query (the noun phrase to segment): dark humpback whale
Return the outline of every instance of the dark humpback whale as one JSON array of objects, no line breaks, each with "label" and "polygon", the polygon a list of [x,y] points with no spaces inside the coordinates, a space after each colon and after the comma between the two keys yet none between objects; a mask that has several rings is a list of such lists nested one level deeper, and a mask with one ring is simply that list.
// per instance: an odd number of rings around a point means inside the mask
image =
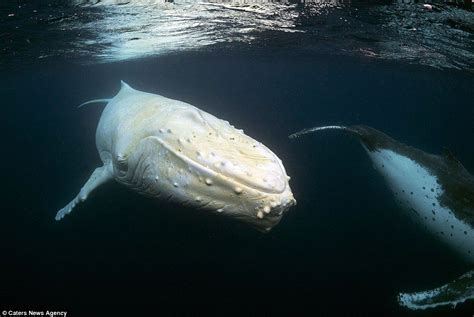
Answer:
[{"label": "dark humpback whale", "polygon": [[[290,135],[290,138],[296,138],[302,135],[318,131],[336,129],[344,131],[358,138],[371,159],[375,168],[384,178],[399,205],[405,210],[421,225],[467,260],[474,264],[474,178],[452,154],[447,151],[442,155],[433,155],[399,142],[378,130],[367,126],[358,125],[356,126],[326,126],[307,129]],[[474,298],[474,270],[463,275],[452,282],[432,290],[410,293],[400,293],[398,299],[400,304],[411,309],[422,309],[444,305],[455,305],[469,299]]]}]

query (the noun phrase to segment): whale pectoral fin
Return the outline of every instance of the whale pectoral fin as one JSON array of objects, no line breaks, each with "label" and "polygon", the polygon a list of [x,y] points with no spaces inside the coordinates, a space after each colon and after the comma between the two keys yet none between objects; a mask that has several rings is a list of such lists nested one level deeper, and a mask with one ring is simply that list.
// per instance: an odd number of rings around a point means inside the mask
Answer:
[{"label": "whale pectoral fin", "polygon": [[455,280],[443,286],[430,290],[412,293],[400,293],[398,297],[399,304],[413,310],[420,309],[432,308],[440,306],[449,305],[455,306],[458,304],[470,299],[474,299],[474,270],[464,274]]},{"label": "whale pectoral fin", "polygon": [[55,220],[61,220],[65,215],[70,213],[74,209],[77,204],[86,200],[90,193],[100,186],[113,178],[111,164],[108,164],[101,167],[95,169],[94,171],[87,181],[81,189],[78,195],[70,202],[64,207],[58,211],[55,217]]}]

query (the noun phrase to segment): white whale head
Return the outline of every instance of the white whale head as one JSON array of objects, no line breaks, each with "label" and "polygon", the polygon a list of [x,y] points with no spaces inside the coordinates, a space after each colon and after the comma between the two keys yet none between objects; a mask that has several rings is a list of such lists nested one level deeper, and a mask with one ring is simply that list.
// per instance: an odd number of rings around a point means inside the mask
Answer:
[{"label": "white whale head", "polygon": [[[243,221],[262,231],[268,231],[278,223],[285,212],[296,203],[288,183],[289,179],[280,159],[267,147],[236,129],[227,122],[186,103],[139,91],[125,85],[117,96],[110,101],[106,108],[99,124],[97,137],[99,152],[103,152],[102,147],[109,147],[112,157],[115,179],[133,189],[147,196],[169,199],[188,205],[213,211],[220,214]],[[115,135],[112,143],[107,135]]]}]

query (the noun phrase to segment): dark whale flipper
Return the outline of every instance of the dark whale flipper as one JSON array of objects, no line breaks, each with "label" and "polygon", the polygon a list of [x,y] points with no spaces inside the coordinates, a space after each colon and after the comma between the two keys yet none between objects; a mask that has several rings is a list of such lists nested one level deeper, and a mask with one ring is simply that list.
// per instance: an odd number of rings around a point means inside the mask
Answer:
[{"label": "dark whale flipper", "polygon": [[450,305],[455,306],[469,299],[474,298],[474,270],[471,270],[453,281],[440,287],[430,290],[411,293],[400,293],[398,296],[398,300],[401,306],[411,309],[423,309],[432,308],[445,305]]},{"label": "dark whale flipper", "polygon": [[300,137],[300,136],[314,132],[325,130],[342,130],[347,132],[356,133],[358,132],[350,127],[334,125],[330,125],[332,126],[323,126],[310,128],[299,131],[288,136],[291,140],[292,139]]}]

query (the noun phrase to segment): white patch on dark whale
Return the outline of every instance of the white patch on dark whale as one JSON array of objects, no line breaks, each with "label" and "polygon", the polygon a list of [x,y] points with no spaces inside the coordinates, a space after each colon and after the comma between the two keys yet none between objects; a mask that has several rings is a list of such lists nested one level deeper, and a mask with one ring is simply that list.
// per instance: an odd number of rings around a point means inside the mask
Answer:
[{"label": "white patch on dark whale", "polygon": [[454,249],[461,253],[467,259],[474,262],[474,237],[472,228],[463,221],[455,217],[454,213],[449,209],[440,205],[439,197],[443,194],[444,190],[440,185],[436,177],[430,173],[427,169],[411,159],[387,149],[383,149],[370,151],[364,146],[378,171],[384,176],[385,180],[394,194],[398,203],[403,207],[419,222],[423,225],[431,232],[447,243]]}]

